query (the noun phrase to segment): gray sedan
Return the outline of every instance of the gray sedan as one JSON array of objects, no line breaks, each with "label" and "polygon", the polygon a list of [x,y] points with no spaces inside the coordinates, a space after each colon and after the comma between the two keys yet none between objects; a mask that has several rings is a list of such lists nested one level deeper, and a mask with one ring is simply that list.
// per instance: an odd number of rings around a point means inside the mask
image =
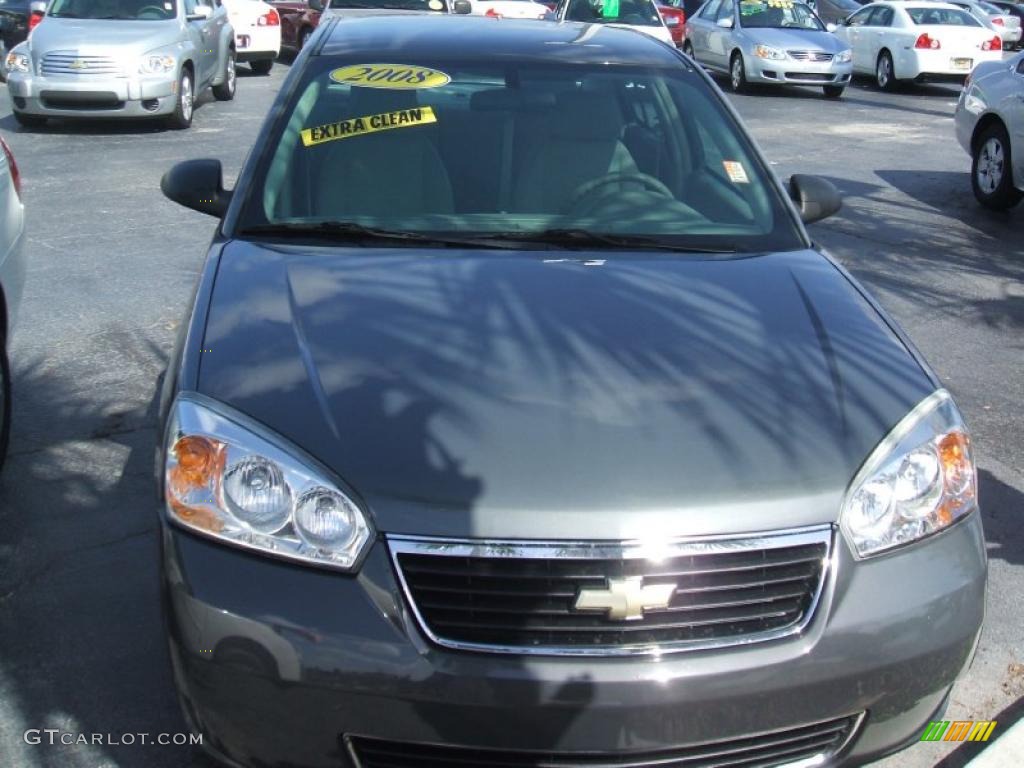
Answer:
[{"label": "gray sedan", "polygon": [[975,196],[982,205],[998,210],[1013,207],[1024,197],[1024,53],[1008,61],[980,63],[973,71],[960,95],[955,114],[956,133],[960,145],[972,155],[972,186]]},{"label": "gray sedan", "polygon": [[839,98],[850,80],[852,71],[852,53],[848,46],[833,35],[806,5],[785,0],[710,0],[687,23],[687,39],[683,49],[706,68],[729,74],[733,92],[745,92],[749,83],[822,86],[826,97]]},{"label": "gray sedan", "polygon": [[235,91],[234,33],[224,8],[215,0],[54,0],[29,39],[15,47],[7,56],[8,84],[15,119],[23,126],[37,126],[50,117],[165,117],[173,127],[184,128],[190,126],[196,97],[209,86],[218,100],[231,100]]},{"label": "gray sedan", "polygon": [[4,140],[0,137],[0,467],[2,467],[6,453],[10,428],[11,400],[11,381],[7,347],[15,322],[25,279],[26,266],[22,248],[25,216],[21,195],[20,173],[12,153]]}]

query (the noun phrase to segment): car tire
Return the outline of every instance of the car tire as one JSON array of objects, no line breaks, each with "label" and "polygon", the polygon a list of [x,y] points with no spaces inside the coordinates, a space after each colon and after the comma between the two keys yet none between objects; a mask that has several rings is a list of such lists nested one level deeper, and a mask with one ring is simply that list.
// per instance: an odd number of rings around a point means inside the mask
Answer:
[{"label": "car tire", "polygon": [[688,40],[683,43],[683,53],[695,60],[694,51],[692,44]]},{"label": "car tire", "polygon": [[43,116],[32,115],[14,110],[13,114],[15,121],[21,126],[25,128],[38,128],[43,126],[47,123],[47,118]]},{"label": "car tire", "polygon": [[829,99],[839,99],[843,94],[845,90],[845,86],[827,85],[823,87],[824,96]]},{"label": "car tire", "polygon": [[9,361],[7,356],[5,340],[0,339],[0,402],[0,440],[0,470],[2,470],[6,458],[9,441],[11,416],[11,381]]},{"label": "car tire", "polygon": [[730,61],[729,80],[731,89],[734,93],[741,94],[749,91],[749,85],[745,73],[745,66],[741,53],[735,52]]},{"label": "car tire", "polygon": [[897,84],[893,62],[891,54],[887,50],[883,50],[879,55],[876,64],[875,78],[877,87],[881,90],[891,92],[896,90]]},{"label": "car tire", "polygon": [[227,58],[225,77],[222,83],[213,87],[212,92],[216,99],[222,101],[229,101],[233,99],[235,95],[237,83],[236,62],[236,54],[234,50],[229,50]]},{"label": "car tire", "polygon": [[255,74],[262,75],[269,75],[274,63],[272,59],[264,59],[262,60],[257,60],[250,62],[250,67]]},{"label": "car tire", "polygon": [[1005,210],[1017,204],[1024,196],[1013,184],[1011,147],[1008,135],[1003,124],[997,122],[988,126],[976,139],[972,153],[972,163],[971,178],[974,195],[981,205],[994,210]]},{"label": "car tire", "polygon": [[195,88],[194,88],[192,71],[187,67],[183,67],[179,78],[175,108],[174,112],[168,117],[168,125],[175,129],[186,129],[191,126],[194,109]]}]

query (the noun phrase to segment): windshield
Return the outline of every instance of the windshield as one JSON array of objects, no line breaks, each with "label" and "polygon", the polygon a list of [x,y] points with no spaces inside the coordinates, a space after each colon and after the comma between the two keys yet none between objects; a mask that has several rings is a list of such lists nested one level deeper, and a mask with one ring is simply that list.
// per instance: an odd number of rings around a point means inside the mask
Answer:
[{"label": "windshield", "polygon": [[915,25],[944,26],[983,26],[968,13],[958,9],[916,7],[904,9]]},{"label": "windshield", "polygon": [[661,26],[662,22],[658,12],[651,0],[570,0],[565,16],[566,20],[591,23],[609,23],[636,26]]},{"label": "windshield", "polygon": [[437,12],[446,11],[448,6],[445,0],[330,0],[328,8],[337,9],[382,9],[409,10],[429,12]]},{"label": "windshield", "polygon": [[740,13],[740,26],[744,28],[789,28],[822,31],[824,27],[815,15],[806,5],[793,3],[782,0],[741,0],[739,5]]},{"label": "windshield", "polygon": [[365,63],[313,58],[259,158],[238,225],[240,234],[306,228],[328,221],[334,234],[358,235],[357,227],[416,235],[436,233],[508,241],[535,239],[534,247],[544,247],[547,240],[588,242],[580,232],[612,238],[647,238],[654,246],[739,251],[789,250],[804,247],[804,241],[772,180],[735,121],[700,76],[680,63],[665,69],[502,63]]},{"label": "windshield", "polygon": [[54,18],[135,20],[152,21],[174,19],[177,13],[176,0],[54,0],[48,11],[47,15]]}]

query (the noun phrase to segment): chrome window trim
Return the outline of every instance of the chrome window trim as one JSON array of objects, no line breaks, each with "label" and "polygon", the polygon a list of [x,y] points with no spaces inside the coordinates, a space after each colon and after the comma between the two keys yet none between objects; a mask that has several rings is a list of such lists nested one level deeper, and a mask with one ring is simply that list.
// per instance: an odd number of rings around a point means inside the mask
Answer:
[{"label": "chrome window trim", "polygon": [[[649,656],[748,645],[800,635],[813,619],[831,572],[836,526],[827,524],[802,528],[749,534],[672,538],[655,542],[640,540],[545,541],[516,539],[457,539],[390,534],[385,537],[388,551],[405,600],[419,628],[432,643],[448,649],[489,653],[543,656]],[[745,636],[651,644],[631,644],[595,647],[498,645],[452,640],[438,635],[428,626],[413,596],[398,558],[402,553],[441,556],[531,559],[634,559],[722,553],[760,549],[773,549],[814,543],[825,544],[821,575],[802,621],[796,625]]]}]

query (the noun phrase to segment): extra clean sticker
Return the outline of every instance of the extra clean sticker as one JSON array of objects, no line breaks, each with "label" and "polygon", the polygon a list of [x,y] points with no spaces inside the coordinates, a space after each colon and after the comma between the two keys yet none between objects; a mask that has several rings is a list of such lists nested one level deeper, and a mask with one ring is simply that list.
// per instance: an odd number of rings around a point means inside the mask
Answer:
[{"label": "extra clean sticker", "polygon": [[450,75],[430,68],[406,65],[390,64],[365,64],[349,66],[333,70],[329,75],[333,81],[354,86],[397,90],[434,88],[444,86],[451,81]]},{"label": "extra clean sticker", "polygon": [[723,165],[730,181],[734,183],[749,183],[749,179],[741,162],[735,161],[724,160]]},{"label": "extra clean sticker", "polygon": [[303,129],[301,135],[303,145],[307,147],[314,146],[331,141],[398,128],[435,123],[436,117],[431,107],[426,106],[354,118],[316,127]]}]

